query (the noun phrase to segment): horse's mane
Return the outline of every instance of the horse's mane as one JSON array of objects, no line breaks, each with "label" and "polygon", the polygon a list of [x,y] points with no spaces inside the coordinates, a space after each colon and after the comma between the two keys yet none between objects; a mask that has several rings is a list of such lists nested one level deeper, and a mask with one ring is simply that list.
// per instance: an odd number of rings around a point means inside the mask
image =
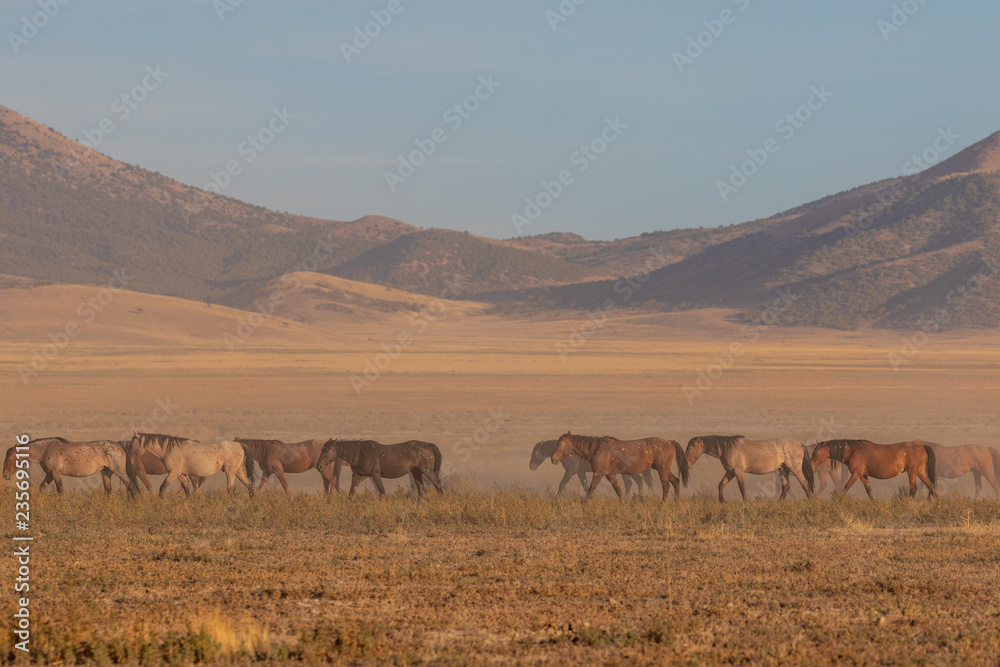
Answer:
[{"label": "horse's mane", "polygon": [[182,445],[187,442],[192,442],[188,439],[183,437],[163,434],[145,433],[138,433],[141,441],[145,443],[152,442],[162,445],[165,449],[165,453],[168,453],[178,446]]},{"label": "horse's mane", "polygon": [[338,440],[333,441],[338,445],[340,453],[339,458],[346,460],[356,460],[364,448],[381,444],[373,440]]},{"label": "horse's mane", "polygon": [[56,436],[52,436],[50,437],[46,437],[36,438],[29,441],[26,445],[31,445],[40,441],[45,440],[55,440],[59,441],[63,443],[68,443],[68,440],[62,437]]},{"label": "horse's mane", "polygon": [[827,446],[831,461],[839,463],[843,463],[847,447],[852,446],[856,447],[864,445],[868,445],[875,444],[870,441],[862,439],[837,439],[819,443]]},{"label": "horse's mane", "polygon": [[700,436],[705,446],[706,453],[711,453],[721,457],[726,455],[736,443],[745,440],[745,436],[741,435],[731,435],[727,436],[721,435],[709,435],[705,436]]}]

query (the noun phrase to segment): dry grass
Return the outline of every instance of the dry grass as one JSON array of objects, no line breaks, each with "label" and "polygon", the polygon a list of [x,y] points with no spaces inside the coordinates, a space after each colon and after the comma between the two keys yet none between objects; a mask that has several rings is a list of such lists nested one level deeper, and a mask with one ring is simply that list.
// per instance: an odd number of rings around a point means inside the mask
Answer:
[{"label": "dry grass", "polygon": [[[459,487],[418,505],[399,493],[389,499],[266,495],[254,501],[213,493],[189,503],[178,497],[132,504],[120,495],[78,494],[36,497],[33,505],[38,533],[32,565],[36,663],[117,662],[240,664],[252,659],[267,661],[393,663],[432,662],[665,662],[844,663],[995,662],[1000,647],[997,587],[1000,582],[1000,502],[951,497],[938,502],[894,498],[876,501],[849,499],[721,504],[693,497],[663,506],[651,497],[624,503],[602,497],[589,506],[517,488],[479,492]],[[3,632],[2,656],[14,659],[9,632]],[[3,489],[0,502],[10,508],[12,491]]]}]

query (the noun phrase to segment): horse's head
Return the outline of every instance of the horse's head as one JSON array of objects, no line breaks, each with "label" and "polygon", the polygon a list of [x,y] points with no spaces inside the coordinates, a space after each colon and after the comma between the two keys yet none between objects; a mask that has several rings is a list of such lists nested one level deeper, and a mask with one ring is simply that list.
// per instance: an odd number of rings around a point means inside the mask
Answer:
[{"label": "horse's head", "polygon": [[238,442],[242,443],[243,441],[240,436],[236,436],[232,438],[234,442]]},{"label": "horse's head", "polygon": [[558,463],[568,456],[575,453],[571,431],[568,431],[560,437],[556,446],[551,455],[551,459],[553,463]]},{"label": "horse's head", "polygon": [[327,440],[322,449],[316,465],[317,469],[322,470],[339,457],[339,445],[336,439],[330,439]]},{"label": "horse's head", "polygon": [[544,447],[545,442],[539,442],[534,447],[532,451],[529,467],[533,471],[537,470],[541,463],[545,460]]},{"label": "horse's head", "polygon": [[124,447],[127,454],[136,453],[137,456],[142,456],[145,452],[145,443],[140,433],[134,431],[132,437]]},{"label": "horse's head", "polygon": [[833,466],[836,463],[832,460],[829,442],[819,442],[814,447],[810,459],[810,463],[814,469],[821,464],[829,460]]},{"label": "horse's head", "polygon": [[702,437],[698,436],[690,439],[686,449],[685,455],[689,466],[693,465],[704,453],[705,449],[704,441]]},{"label": "horse's head", "polygon": [[15,447],[10,447],[7,451],[3,462],[2,473],[3,479],[7,480],[11,479],[15,472],[16,464]]}]

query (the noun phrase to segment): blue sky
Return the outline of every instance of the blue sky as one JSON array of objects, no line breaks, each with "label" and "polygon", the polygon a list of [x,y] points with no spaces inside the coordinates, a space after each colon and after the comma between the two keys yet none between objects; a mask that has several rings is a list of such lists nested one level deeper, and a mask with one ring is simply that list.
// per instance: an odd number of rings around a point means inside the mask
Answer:
[{"label": "blue sky", "polygon": [[[510,216],[521,215],[520,235],[572,230],[589,238],[618,238],[652,230],[729,224],[758,218],[873,180],[900,175],[906,160],[932,146],[940,127],[959,135],[954,152],[1000,129],[1000,50],[995,46],[1000,3],[981,1],[906,0],[630,2],[586,0],[563,18],[559,0],[464,3],[440,0],[384,0],[345,2],[322,0],[69,0],[35,33],[22,22],[59,0],[5,0],[1,6],[0,102],[79,141],[108,117],[115,127],[96,147],[108,155],[201,187],[232,160],[240,166],[223,193],[281,211],[347,221],[369,213],[392,216],[417,225],[461,229],[501,239],[519,234]],[[149,66],[167,75],[121,120],[123,103],[111,104],[143,81]],[[392,18],[348,63],[341,46],[373,20],[372,11]],[[767,161],[724,197],[719,188],[751,154]],[[419,150],[416,141],[435,148],[411,174],[398,159]],[[702,34],[703,50],[679,68],[674,57]],[[275,108],[296,116],[273,137],[267,129]],[[263,130],[253,162],[239,146]],[[778,121],[800,109],[793,134]],[[473,95],[463,112],[445,112]],[[388,185],[386,171],[407,176]],[[618,120],[616,132],[605,132],[607,119]],[[833,95],[809,100],[813,88]],[[532,210],[525,198],[547,206]],[[500,84],[483,88],[480,77]]]}]

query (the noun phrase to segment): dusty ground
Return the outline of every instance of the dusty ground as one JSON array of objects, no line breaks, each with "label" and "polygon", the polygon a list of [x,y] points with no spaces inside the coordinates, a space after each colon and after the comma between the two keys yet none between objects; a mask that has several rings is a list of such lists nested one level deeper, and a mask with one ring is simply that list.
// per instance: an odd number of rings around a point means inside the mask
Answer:
[{"label": "dusty ground", "polygon": [[[698,462],[685,495],[699,497],[664,510],[653,499],[620,507],[603,494],[594,518],[570,499],[555,504],[547,495],[562,475],[549,463],[533,474],[526,467],[531,445],[565,431],[633,437],[656,435],[684,441],[700,433],[743,433],[751,437],[925,439],[951,444],[1000,444],[996,407],[1000,398],[1000,346],[994,332],[945,332],[930,339],[896,372],[888,361],[911,332],[846,332],[770,327],[750,335],[725,312],[664,315],[628,309],[591,328],[585,313],[500,317],[469,306],[327,319],[311,326],[291,317],[309,304],[295,303],[260,323],[230,351],[222,335],[235,332],[246,312],[122,292],[90,323],[75,313],[93,289],[52,286],[0,292],[1,437],[9,444],[17,433],[75,438],[123,437],[136,428],[197,438],[365,436],[388,442],[417,437],[439,443],[465,493],[414,507],[401,497],[384,506],[365,496],[353,504],[304,496],[287,506],[272,488],[254,507],[243,497],[128,507],[118,498],[37,499],[39,614],[54,645],[81,646],[113,627],[162,658],[170,627],[180,656],[200,645],[217,660],[229,660],[241,642],[223,637],[246,627],[263,636],[261,656],[377,660],[497,660],[513,653],[523,660],[748,660],[792,663],[884,659],[903,661],[996,661],[997,508],[991,489],[978,505],[955,497],[938,507],[904,501],[845,501],[719,508],[702,498],[723,474],[716,461]],[[82,331],[24,382],[18,372],[72,320]],[[290,479],[300,493],[319,488],[318,473]],[[900,481],[872,484],[882,498],[893,499]],[[717,371],[734,341],[745,345],[727,368]],[[773,494],[770,478],[751,484],[755,497]],[[204,625],[218,644],[237,644],[223,651],[197,632]],[[692,395],[700,371],[715,376]],[[969,481],[945,490],[969,491]]]}]

